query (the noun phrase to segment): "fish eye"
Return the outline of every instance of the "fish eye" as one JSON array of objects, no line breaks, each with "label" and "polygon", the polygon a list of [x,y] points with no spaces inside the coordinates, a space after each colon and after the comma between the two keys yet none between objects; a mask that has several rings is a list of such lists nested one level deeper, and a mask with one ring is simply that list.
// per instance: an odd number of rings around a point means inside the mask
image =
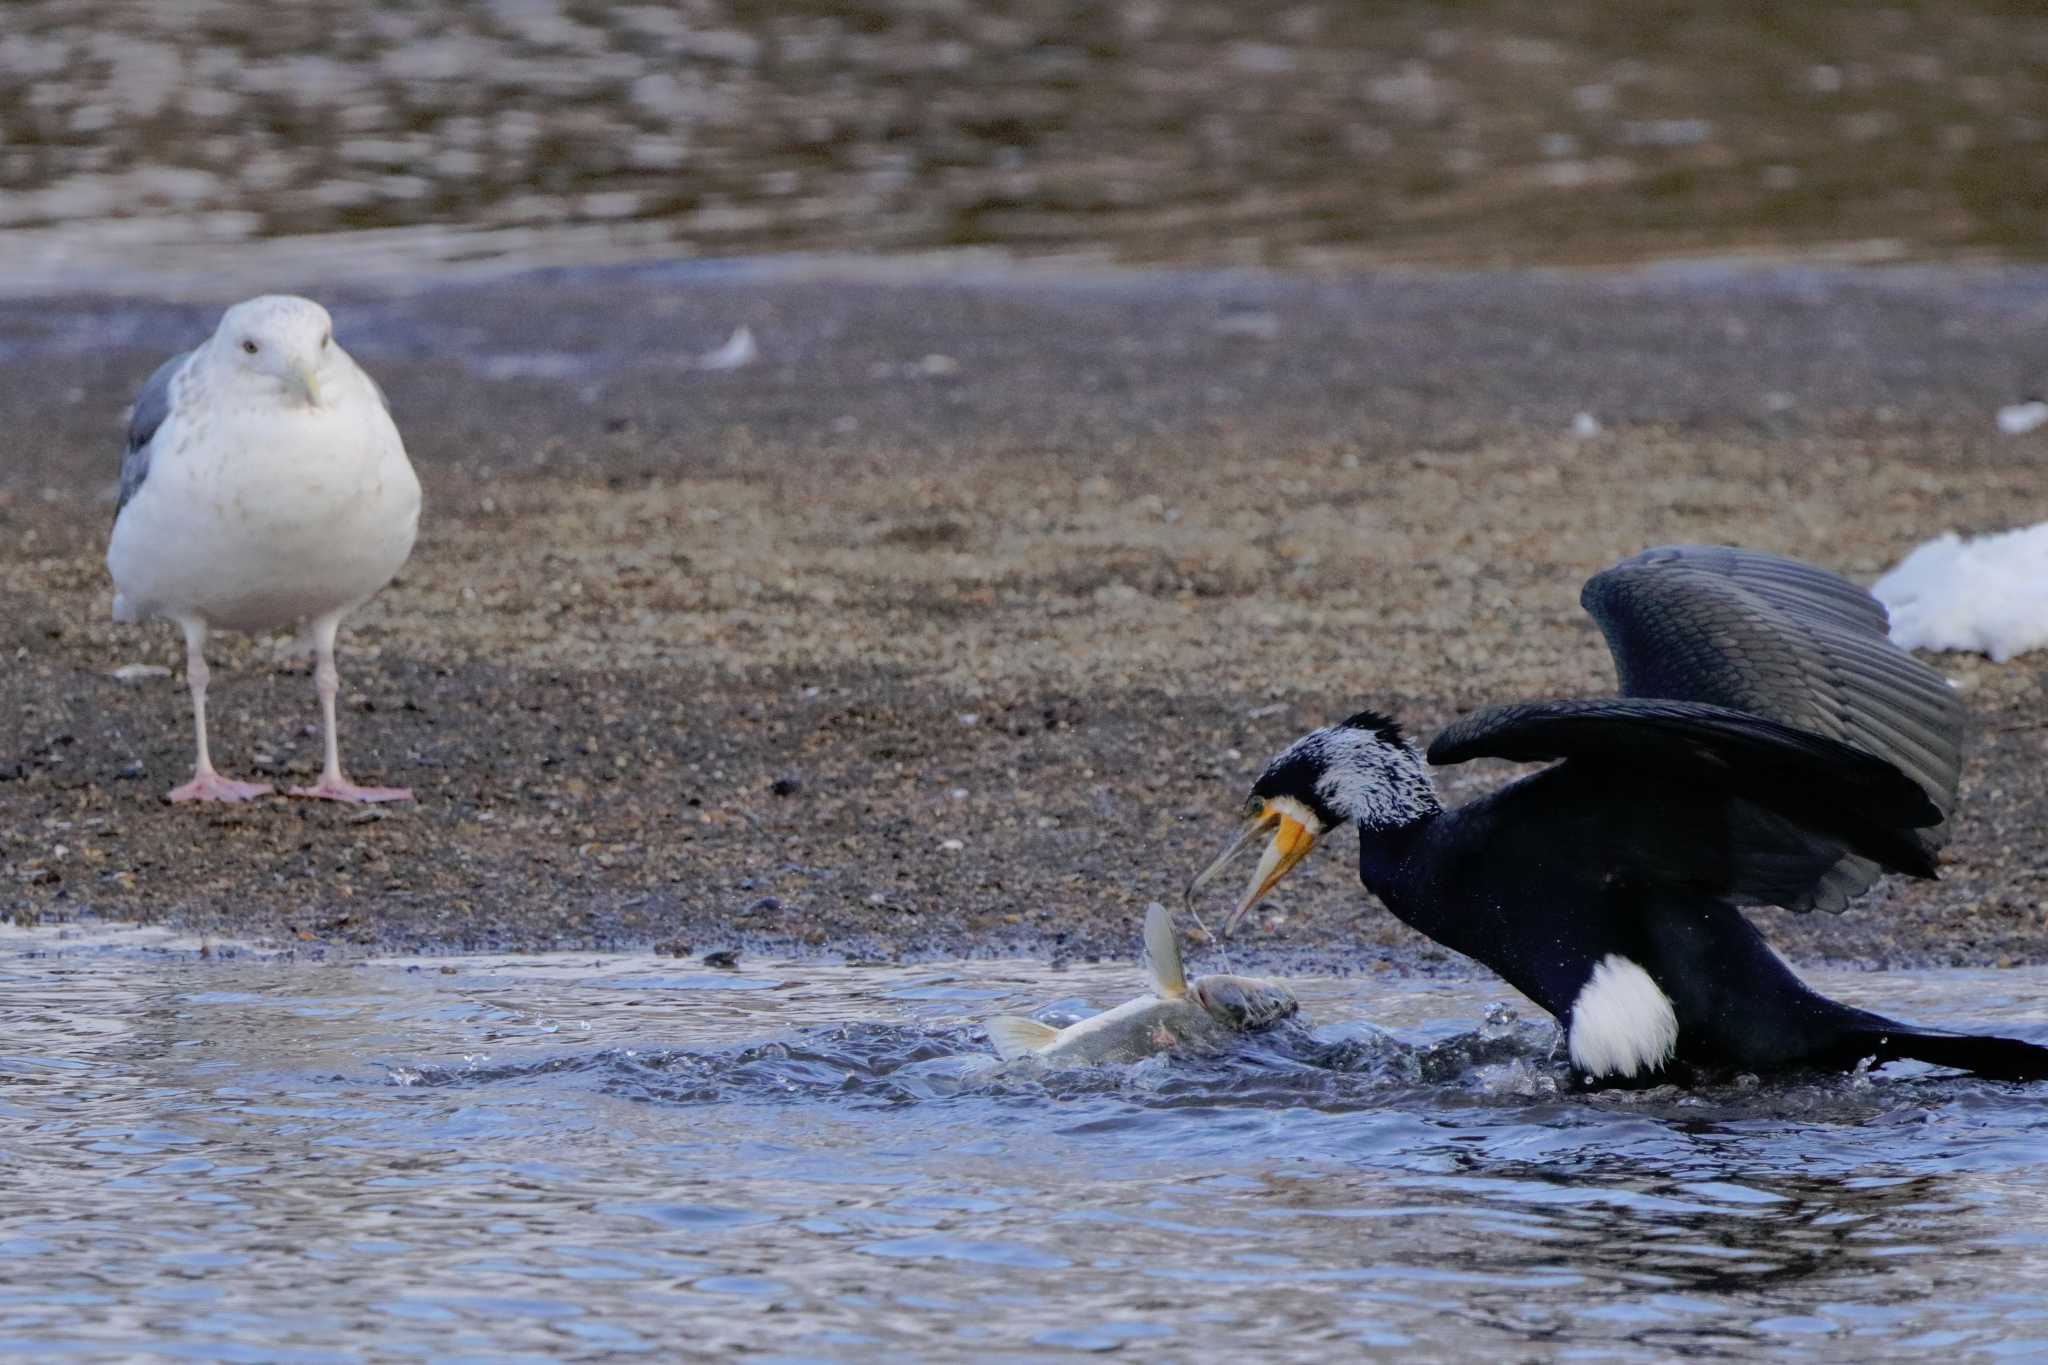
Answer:
[{"label": "fish eye", "polygon": [[246,354],[253,355],[257,354],[260,348],[254,340],[250,339],[244,339],[241,344],[241,348]]}]

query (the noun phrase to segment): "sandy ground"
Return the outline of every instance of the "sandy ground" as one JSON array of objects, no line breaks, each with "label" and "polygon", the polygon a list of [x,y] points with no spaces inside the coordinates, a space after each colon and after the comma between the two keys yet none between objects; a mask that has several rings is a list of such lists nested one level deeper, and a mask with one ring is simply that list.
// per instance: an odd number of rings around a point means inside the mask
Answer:
[{"label": "sandy ground", "polygon": [[[345,750],[357,779],[413,784],[419,804],[375,812],[275,799],[240,808],[170,808],[159,795],[188,774],[190,724],[179,676],[116,682],[119,665],[179,662],[171,628],[113,627],[102,563],[123,404],[156,360],[211,328],[211,308],[85,298],[0,302],[0,902],[18,921],[134,918],[321,952],[408,948],[804,947],[845,953],[1129,953],[1143,902],[1173,896],[1219,841],[1262,760],[1303,729],[1372,703],[1425,733],[1476,704],[1609,690],[1612,674],[1575,596],[1586,574],[1649,543],[1728,540],[1799,555],[1867,580],[1925,536],[2048,519],[2048,435],[2000,436],[1992,410],[2036,387],[2048,357],[2048,275],[2021,270],[1387,275],[1322,282],[1211,274],[926,273],[902,267],[767,265],[558,275],[335,301],[340,336],[387,386],[429,493],[421,542],[407,571],[344,632]],[[2036,961],[2048,954],[2048,673],[2039,654],[2001,666],[1951,655],[1935,661],[1967,691],[1977,728],[1954,842],[1938,883],[1888,883],[1842,919],[1761,918],[1791,954],[1874,963]],[[1239,958],[1430,969],[1444,958],[1365,899],[1341,834],[1268,905]],[[317,713],[305,663],[231,636],[215,651],[214,746],[225,771],[282,780],[317,768]],[[729,374],[690,367],[740,322],[759,336],[763,358]],[[1441,774],[1453,800],[1501,779],[1497,766]],[[1598,417],[1601,435],[1571,435],[1578,411]]]}]

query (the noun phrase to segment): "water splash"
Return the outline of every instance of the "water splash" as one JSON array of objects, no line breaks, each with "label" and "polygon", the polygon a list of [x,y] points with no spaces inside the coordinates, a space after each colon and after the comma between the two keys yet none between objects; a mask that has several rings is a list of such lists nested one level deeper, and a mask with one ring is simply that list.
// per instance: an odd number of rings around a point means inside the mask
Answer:
[{"label": "water splash", "polygon": [[[1928,1340],[2026,1355],[2048,1282],[2045,1108],[2029,1089],[1913,1071],[1570,1094],[1554,1026],[1496,1005],[1498,987],[1437,981],[1297,981],[1308,1022],[1251,1038],[1241,1050],[1091,1069],[995,1063],[979,1020],[1050,999],[1078,1014],[1126,997],[1128,969],[993,963],[904,968],[781,963],[704,976],[650,960],[528,957],[449,962],[450,973],[57,951],[0,963],[0,1159],[37,1174],[0,1192],[0,1239],[12,1271],[0,1291],[0,1336],[30,1355],[329,1356],[354,1333],[374,1331],[380,1351],[436,1357],[661,1352],[686,1320],[694,1349],[801,1355],[1038,1353],[1164,1344],[1259,1355],[1279,1338],[1321,1351],[1397,1348],[1447,1357],[1551,1349],[1639,1359],[1775,1352],[1781,1345],[1841,1336],[1865,1356],[1920,1351]],[[1829,991],[1938,1022],[1961,1011],[2021,1033],[2048,994],[2048,973],[1935,973],[1912,979],[1831,977]]]}]

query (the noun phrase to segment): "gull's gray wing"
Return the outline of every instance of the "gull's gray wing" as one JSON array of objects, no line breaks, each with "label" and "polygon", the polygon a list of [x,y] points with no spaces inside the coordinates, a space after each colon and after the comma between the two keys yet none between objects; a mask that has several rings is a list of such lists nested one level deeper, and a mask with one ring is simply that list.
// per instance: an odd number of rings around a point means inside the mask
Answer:
[{"label": "gull's gray wing", "polygon": [[[1943,819],[1913,833],[1930,856],[1945,843],[1960,776],[1965,712],[1959,697],[1940,675],[1889,641],[1886,609],[1862,589],[1820,569],[1779,556],[1728,547],[1676,546],[1647,550],[1591,578],[1580,601],[1602,628],[1615,662],[1622,696],[1687,701],[1730,708],[1846,743],[1889,763],[1918,782]],[[1779,901],[1791,909],[1840,911],[1882,873],[1866,858],[1848,856],[1835,863],[1805,894]]]},{"label": "gull's gray wing", "polygon": [[157,368],[142,385],[132,408],[120,472],[120,485],[116,517],[145,482],[150,468],[152,441],[169,414],[172,406],[171,389],[173,380],[194,353],[189,351],[169,359]]}]

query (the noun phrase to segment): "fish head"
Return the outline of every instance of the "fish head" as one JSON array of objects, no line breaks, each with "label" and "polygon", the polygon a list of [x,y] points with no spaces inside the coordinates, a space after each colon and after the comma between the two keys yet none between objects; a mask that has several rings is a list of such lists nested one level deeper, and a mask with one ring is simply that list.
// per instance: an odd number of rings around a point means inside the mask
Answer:
[{"label": "fish head", "polygon": [[1196,1003],[1214,1020],[1233,1031],[1252,1032],[1267,1028],[1295,1015],[1299,1009],[1298,1001],[1286,987],[1278,981],[1232,975],[1218,974],[1198,978],[1190,984],[1189,993]]}]

